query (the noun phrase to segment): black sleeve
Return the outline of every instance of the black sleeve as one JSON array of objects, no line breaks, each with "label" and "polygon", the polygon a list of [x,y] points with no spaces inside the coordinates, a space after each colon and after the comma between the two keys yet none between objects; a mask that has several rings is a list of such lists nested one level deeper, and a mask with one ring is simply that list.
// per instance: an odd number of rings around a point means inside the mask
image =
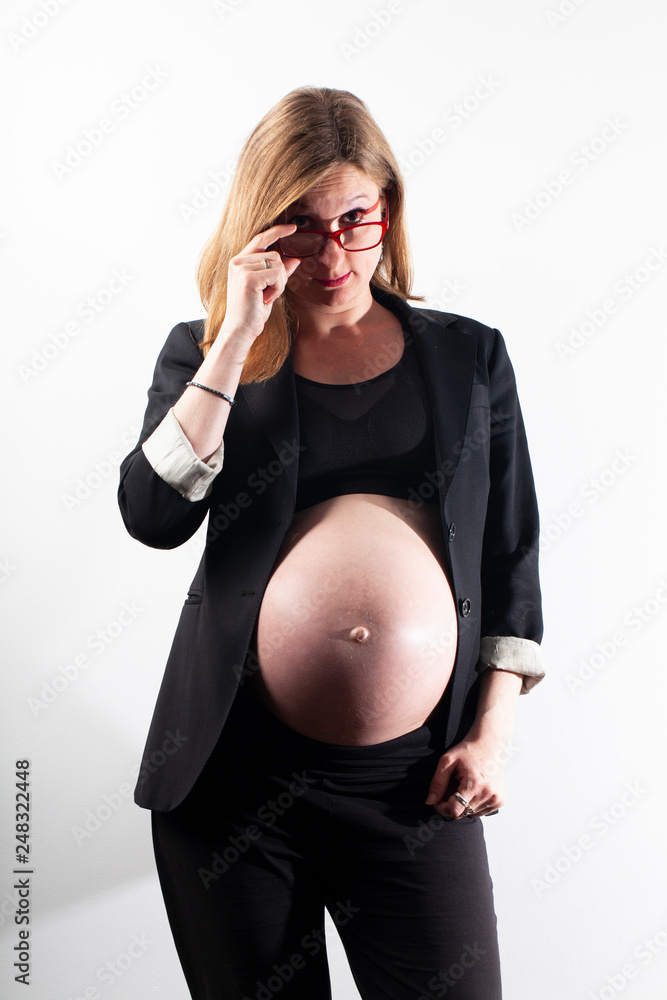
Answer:
[{"label": "black sleeve", "polygon": [[541,642],[543,627],[538,569],[539,519],[531,464],[514,374],[502,335],[496,329],[488,360],[489,386],[491,413],[490,436],[490,487],[483,542],[481,573],[482,595],[482,612],[481,635],[486,636],[515,636]]},{"label": "black sleeve", "polygon": [[181,395],[203,361],[203,354],[194,338],[189,323],[181,322],[172,329],[157,359],[141,432],[137,444],[121,463],[118,502],[123,520],[130,535],[151,547],[169,549],[183,544],[195,533],[203,521],[209,508],[210,496],[197,501],[187,500],[174,488],[165,482],[152,468],[141,447]]}]

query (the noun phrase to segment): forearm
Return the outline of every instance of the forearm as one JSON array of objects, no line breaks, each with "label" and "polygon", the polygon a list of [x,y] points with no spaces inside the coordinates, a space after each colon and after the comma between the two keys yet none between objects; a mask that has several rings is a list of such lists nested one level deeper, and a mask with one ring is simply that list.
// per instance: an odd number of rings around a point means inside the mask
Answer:
[{"label": "forearm", "polygon": [[491,740],[503,743],[510,743],[516,708],[523,680],[523,675],[509,671],[486,668],[480,676],[479,683],[479,698],[474,723],[467,736],[468,740]]},{"label": "forearm", "polygon": [[[206,462],[216,450],[222,439],[231,408],[227,401],[214,394],[193,386],[188,386],[173,407],[173,413],[197,456]],[[240,380],[244,359],[237,346],[232,346],[220,339],[219,335],[199,368],[191,379],[234,398]]]}]

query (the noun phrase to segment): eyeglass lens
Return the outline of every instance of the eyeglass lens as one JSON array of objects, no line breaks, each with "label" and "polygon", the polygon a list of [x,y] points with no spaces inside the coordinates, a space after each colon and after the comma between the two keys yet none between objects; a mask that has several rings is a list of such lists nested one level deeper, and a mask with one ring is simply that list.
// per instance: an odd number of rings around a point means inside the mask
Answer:
[{"label": "eyeglass lens", "polygon": [[[341,243],[345,249],[354,251],[374,248],[381,242],[383,233],[383,225],[370,223],[347,229],[340,234]],[[302,256],[313,255],[319,252],[323,245],[323,238],[320,234],[305,232],[301,233],[297,232],[280,240],[281,252],[287,256]]]}]

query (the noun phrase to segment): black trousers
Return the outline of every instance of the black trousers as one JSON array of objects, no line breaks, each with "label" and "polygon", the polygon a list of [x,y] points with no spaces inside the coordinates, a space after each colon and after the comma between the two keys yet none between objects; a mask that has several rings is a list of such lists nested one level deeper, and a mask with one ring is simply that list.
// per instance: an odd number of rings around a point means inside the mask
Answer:
[{"label": "black trousers", "polygon": [[276,718],[249,690],[241,687],[214,753],[185,801],[169,813],[152,812],[153,841],[159,877],[174,940],[193,1000],[329,1000],[331,993],[324,929],[326,907],[341,939],[362,1000],[501,1000],[500,972],[493,898],[481,818],[471,817],[447,822],[423,802],[442,747],[443,724],[434,722],[384,743],[358,747],[333,745],[302,736]]}]

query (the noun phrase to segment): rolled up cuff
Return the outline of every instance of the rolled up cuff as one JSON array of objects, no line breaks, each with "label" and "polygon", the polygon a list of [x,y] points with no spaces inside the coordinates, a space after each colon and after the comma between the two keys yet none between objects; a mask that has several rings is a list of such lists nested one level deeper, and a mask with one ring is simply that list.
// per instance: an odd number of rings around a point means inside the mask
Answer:
[{"label": "rolled up cuff", "polygon": [[156,473],[186,499],[193,502],[207,497],[211,491],[213,480],[222,468],[223,460],[223,441],[206,462],[197,456],[173,412],[173,406],[167,412],[160,423],[142,445],[142,449],[148,461]]},{"label": "rolled up cuff", "polygon": [[526,694],[545,676],[539,644],[533,640],[517,637],[494,636],[481,638],[480,653],[476,669],[479,673],[490,667],[496,669],[511,671],[524,675],[520,694]]}]

